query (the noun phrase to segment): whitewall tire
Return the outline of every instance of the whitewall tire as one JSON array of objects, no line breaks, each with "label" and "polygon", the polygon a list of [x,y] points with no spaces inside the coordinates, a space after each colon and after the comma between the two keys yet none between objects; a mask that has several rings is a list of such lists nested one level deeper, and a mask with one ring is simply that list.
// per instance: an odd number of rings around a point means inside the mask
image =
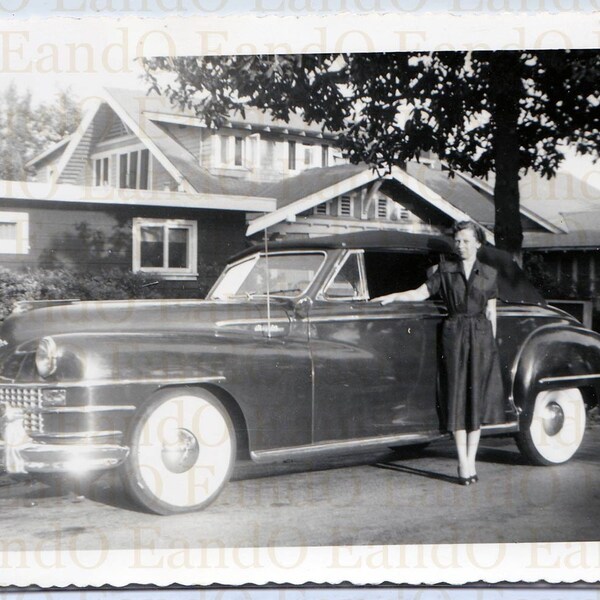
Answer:
[{"label": "whitewall tire", "polygon": [[226,410],[217,398],[205,390],[175,389],[160,393],[140,412],[129,436],[130,454],[122,470],[125,485],[133,500],[147,510],[160,514],[171,514],[196,510],[206,507],[216,498],[229,479],[235,462],[236,442],[234,427]]},{"label": "whitewall tire", "polygon": [[540,392],[536,397],[530,422],[517,436],[517,442],[521,451],[531,463],[539,465],[554,465],[564,463],[571,459],[580,446],[583,440],[586,422],[586,411],[584,402],[580,391],[574,387],[569,389],[551,390]]}]

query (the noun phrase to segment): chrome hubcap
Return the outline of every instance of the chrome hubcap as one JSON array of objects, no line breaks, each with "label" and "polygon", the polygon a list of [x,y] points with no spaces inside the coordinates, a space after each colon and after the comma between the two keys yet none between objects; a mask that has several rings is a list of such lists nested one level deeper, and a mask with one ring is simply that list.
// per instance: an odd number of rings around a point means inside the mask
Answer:
[{"label": "chrome hubcap", "polygon": [[177,430],[174,441],[164,445],[161,452],[161,455],[164,466],[171,472],[177,474],[186,472],[196,464],[199,456],[199,446],[197,438],[189,430],[181,428]]},{"label": "chrome hubcap", "polygon": [[542,416],[542,422],[545,433],[549,436],[555,436],[563,427],[565,419],[564,413],[562,407],[556,402],[553,401],[548,403],[544,409]]}]

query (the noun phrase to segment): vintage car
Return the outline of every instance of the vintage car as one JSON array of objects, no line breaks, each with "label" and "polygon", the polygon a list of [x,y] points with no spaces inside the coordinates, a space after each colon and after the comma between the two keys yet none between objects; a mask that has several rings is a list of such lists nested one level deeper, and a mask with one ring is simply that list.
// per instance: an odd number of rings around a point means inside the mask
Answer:
[{"label": "vintage car", "polygon": [[[7,473],[45,477],[120,470],[129,493],[142,508],[162,515],[198,509],[212,502],[229,479],[236,459],[260,462],[313,461],[319,457],[421,444],[445,437],[438,346],[445,307],[439,300],[387,304],[369,300],[384,294],[419,286],[439,261],[452,259],[452,241],[442,237],[393,232],[367,232],[277,243],[249,248],[233,259],[204,300],[160,300],[93,302],[66,301],[40,307],[25,306],[5,321],[0,332],[0,405],[2,409],[2,465]],[[483,435],[514,435],[523,454],[533,464],[552,465],[569,461],[583,440],[587,409],[597,404],[600,381],[600,337],[560,310],[548,307],[512,261],[499,251],[482,249],[480,259],[496,266],[500,275],[498,338],[506,395],[504,424],[484,427]]]}]

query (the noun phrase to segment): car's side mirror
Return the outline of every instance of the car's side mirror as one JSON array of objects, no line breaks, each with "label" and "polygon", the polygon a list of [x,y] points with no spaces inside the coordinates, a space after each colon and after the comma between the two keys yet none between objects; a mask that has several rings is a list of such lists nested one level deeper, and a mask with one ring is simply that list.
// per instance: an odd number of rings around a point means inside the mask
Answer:
[{"label": "car's side mirror", "polygon": [[307,296],[303,296],[297,300],[294,305],[294,315],[299,319],[303,319],[307,317],[310,311],[313,302],[311,298]]}]

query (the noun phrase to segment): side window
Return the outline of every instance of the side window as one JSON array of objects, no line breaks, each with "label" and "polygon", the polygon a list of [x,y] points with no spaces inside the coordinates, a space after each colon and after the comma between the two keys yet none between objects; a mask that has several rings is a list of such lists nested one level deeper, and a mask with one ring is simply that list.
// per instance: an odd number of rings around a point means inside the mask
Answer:
[{"label": "side window", "polygon": [[344,263],[325,289],[324,296],[330,299],[358,299],[364,297],[363,287],[361,283],[361,273],[359,262],[359,254],[354,252],[348,255]]},{"label": "side window", "polygon": [[391,293],[415,289],[425,282],[439,260],[439,256],[433,254],[404,251],[388,252],[373,252],[365,251],[364,260],[369,297],[373,298]]}]

